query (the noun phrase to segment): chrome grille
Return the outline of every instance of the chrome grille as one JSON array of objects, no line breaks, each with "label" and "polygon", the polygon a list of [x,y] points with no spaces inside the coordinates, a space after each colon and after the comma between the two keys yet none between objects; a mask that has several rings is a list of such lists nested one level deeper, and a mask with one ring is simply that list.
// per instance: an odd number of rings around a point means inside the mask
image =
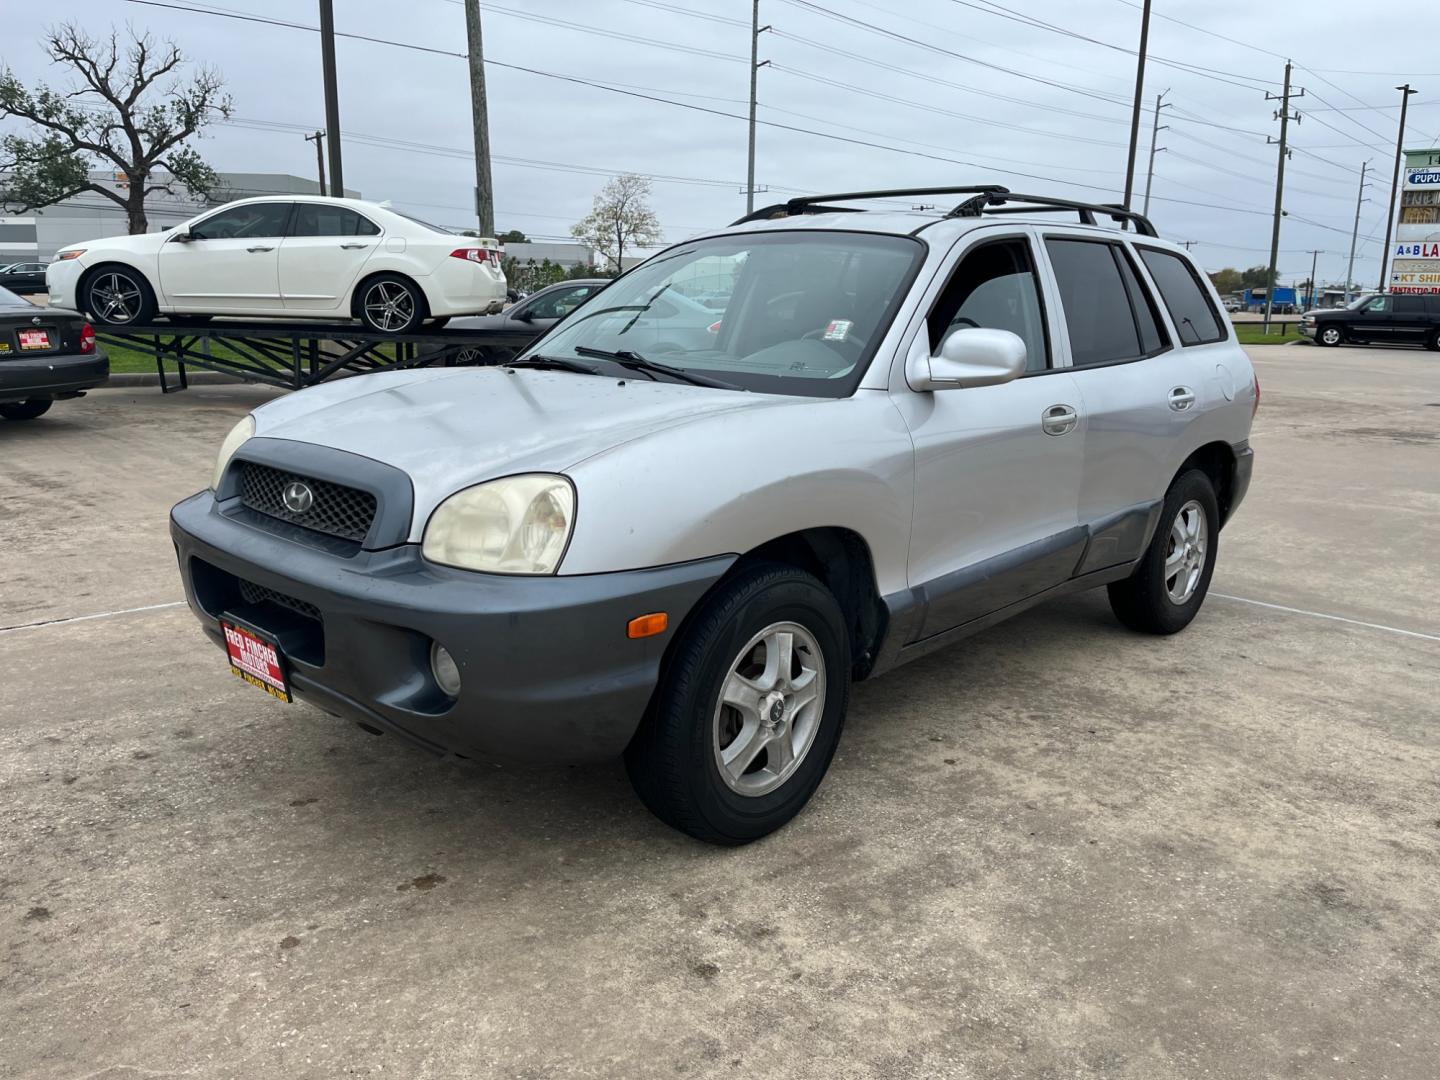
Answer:
[{"label": "chrome grille", "polygon": [[321,617],[320,611],[315,605],[243,579],[237,579],[240,595],[247,604],[271,603],[312,619],[319,621]]},{"label": "chrome grille", "polygon": [[[364,540],[376,515],[377,501],[372,493],[326,481],[302,476],[252,462],[240,462],[240,500],[248,508],[262,514],[319,532],[357,542]],[[312,494],[312,503],[302,512],[295,512],[285,505],[284,496],[286,488],[293,483],[303,484]]]}]

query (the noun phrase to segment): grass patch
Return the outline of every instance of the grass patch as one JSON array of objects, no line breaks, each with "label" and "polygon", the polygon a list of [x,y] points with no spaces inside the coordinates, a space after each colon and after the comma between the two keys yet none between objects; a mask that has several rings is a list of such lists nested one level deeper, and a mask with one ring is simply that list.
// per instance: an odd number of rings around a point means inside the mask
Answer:
[{"label": "grass patch", "polygon": [[1282,344],[1289,341],[1304,340],[1298,331],[1298,320],[1282,321],[1274,320],[1271,326],[1271,333],[1266,335],[1263,323],[1238,323],[1234,324],[1239,341],[1242,345],[1249,344]]}]

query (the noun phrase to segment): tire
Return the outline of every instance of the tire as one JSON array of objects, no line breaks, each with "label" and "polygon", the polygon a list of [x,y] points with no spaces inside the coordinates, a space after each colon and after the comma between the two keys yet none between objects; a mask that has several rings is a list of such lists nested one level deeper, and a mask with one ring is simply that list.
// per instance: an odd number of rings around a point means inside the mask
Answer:
[{"label": "tire", "polygon": [[[1108,585],[1109,600],[1114,614],[1125,626],[1138,631],[1160,635],[1174,634],[1190,624],[1205,600],[1218,551],[1219,519],[1218,504],[1210,477],[1196,468],[1182,473],[1172,484],[1164,502],[1159,525],[1142,559],[1129,578]],[[1167,561],[1179,553],[1179,572],[1167,575]]]},{"label": "tire", "polygon": [[1345,339],[1344,331],[1339,326],[1323,326],[1317,330],[1315,340],[1318,344],[1329,347],[1339,346]]},{"label": "tire", "polygon": [[366,328],[376,333],[400,335],[413,332],[419,329],[428,316],[428,307],[423,293],[412,281],[398,274],[387,273],[375,276],[363,282],[357,293],[356,304],[357,315]]},{"label": "tire", "polygon": [[114,326],[147,325],[154,321],[157,311],[155,294],[143,274],[129,267],[116,264],[104,264],[92,271],[85,283],[80,306],[98,323]]},{"label": "tire", "polygon": [[[843,616],[834,596],[813,576],[786,565],[765,562],[741,571],[702,601],[671,648],[649,710],[625,754],[626,769],[639,798],[663,822],[704,842],[732,846],[748,843],[779,829],[801,810],[822,781],[838,744],[850,695],[850,649]],[[759,661],[780,658],[783,635],[790,634],[792,666],[786,679]],[[750,700],[749,721],[740,723],[745,711],[721,700],[727,684]],[[727,771],[720,758],[750,748],[748,770],[738,758]],[[773,758],[782,744],[793,752],[789,764]]]},{"label": "tire", "polygon": [[47,412],[53,403],[51,399],[30,399],[20,402],[14,402],[0,405],[0,416],[7,420],[16,421],[23,421],[35,419]]},{"label": "tire", "polygon": [[1437,329],[1426,339],[1425,346],[1429,351],[1440,351],[1440,329]]}]

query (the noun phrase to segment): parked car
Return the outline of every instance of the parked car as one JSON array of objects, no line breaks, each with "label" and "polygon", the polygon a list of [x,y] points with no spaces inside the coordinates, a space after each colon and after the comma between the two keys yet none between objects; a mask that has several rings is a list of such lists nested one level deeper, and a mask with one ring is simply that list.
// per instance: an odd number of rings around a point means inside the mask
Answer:
[{"label": "parked car", "polygon": [[[517,334],[538,337],[596,292],[610,283],[608,279],[577,279],[556,283],[538,290],[497,314],[456,319],[449,324],[450,331],[505,332],[508,339]],[[459,363],[488,363],[495,351],[483,344],[460,351],[456,358]],[[519,350],[513,346],[505,346],[503,358],[513,355]]]},{"label": "parked car", "polygon": [[[174,506],[170,521],[189,606],[240,676],[281,700],[295,698],[442,753],[579,760],[623,755],[636,791],[661,819],[702,840],[736,845],[769,833],[798,813],[822,780],[841,735],[852,680],[873,678],[1051,597],[1104,585],[1117,618],[1139,632],[1174,634],[1201,610],[1221,533],[1248,490],[1258,383],[1209,283],[1183,248],[1161,240],[1140,214],[989,189],[955,188],[967,200],[950,213],[836,212],[832,204],[937,191],[814,196],[769,208],[657,254],[590,299],[517,360],[503,367],[400,370],[323,385],[268,402],[240,421],[221,444],[211,487]],[[641,352],[633,334],[698,267],[732,282],[722,326],[699,341],[654,325]],[[1135,232],[1096,226],[1097,216],[1133,222]]]},{"label": "parked car", "polygon": [[97,322],[118,326],[145,326],[161,313],[178,322],[220,315],[266,318],[359,319],[370,331],[398,335],[453,316],[499,311],[505,302],[506,284],[495,239],[464,237],[414,219],[383,204],[317,196],[247,198],[223,205],[167,232],[105,238],[60,250],[47,272],[50,303],[89,312]]},{"label": "parked car", "polygon": [[1360,298],[1347,308],[1306,313],[1301,320],[1300,333],[1325,346],[1335,346],[1346,342],[1361,343],[1402,343],[1420,345],[1434,351],[1440,351],[1440,296],[1393,294],[1379,294]]},{"label": "parked car", "polygon": [[17,262],[0,269],[0,286],[13,294],[26,295],[46,292],[45,278],[46,264],[38,262]]},{"label": "parked car", "polygon": [[49,411],[53,401],[81,397],[87,389],[103,384],[109,377],[109,358],[97,347],[95,332],[86,320],[73,312],[36,305],[0,287],[0,418],[13,421],[32,420]]},{"label": "parked car", "polygon": [[1238,299],[1232,298],[1228,298],[1224,300],[1224,310],[1228,313],[1237,313],[1243,311],[1243,305]]}]

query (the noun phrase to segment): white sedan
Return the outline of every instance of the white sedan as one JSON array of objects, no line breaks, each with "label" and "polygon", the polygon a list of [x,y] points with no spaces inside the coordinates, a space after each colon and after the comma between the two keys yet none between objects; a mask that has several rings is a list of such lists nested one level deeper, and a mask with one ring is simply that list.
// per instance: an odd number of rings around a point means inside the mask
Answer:
[{"label": "white sedan", "polygon": [[273,196],[233,201],[166,232],[104,238],[60,250],[46,273],[51,305],[88,312],[96,322],[117,326],[146,325],[161,313],[173,322],[200,321],[216,315],[268,318],[358,319],[373,331],[398,335],[455,316],[499,312],[507,296],[497,240],[459,236],[372,202],[314,196]]}]

